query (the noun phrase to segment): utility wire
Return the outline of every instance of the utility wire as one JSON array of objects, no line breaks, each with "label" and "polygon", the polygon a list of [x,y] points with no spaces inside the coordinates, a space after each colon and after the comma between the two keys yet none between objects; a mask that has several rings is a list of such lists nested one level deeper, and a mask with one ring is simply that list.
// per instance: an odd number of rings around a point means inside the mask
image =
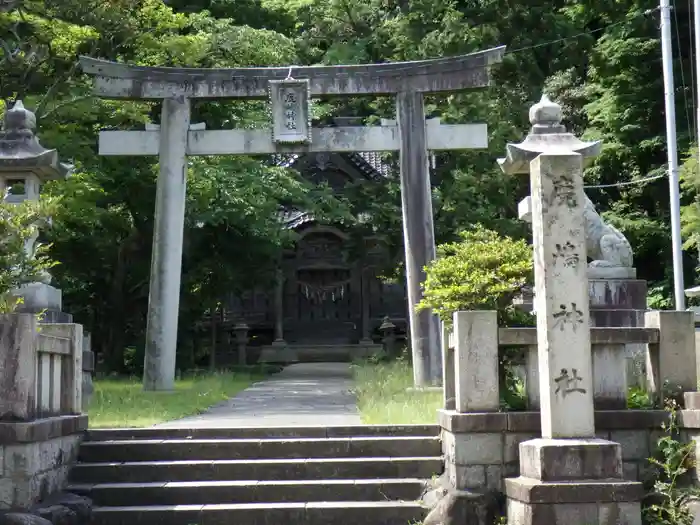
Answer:
[{"label": "utility wire", "polygon": [[614,23],[609,24],[603,27],[569,36],[525,47],[517,48],[511,51],[507,51],[505,55],[517,53],[523,51],[530,50],[554,44],[568,41],[580,38],[584,36],[592,35],[609,29],[621,25],[629,23],[632,20],[643,16],[647,16],[660,10],[660,7],[650,9],[646,10],[631,17]]},{"label": "utility wire", "polygon": [[595,189],[610,188],[627,186],[646,183],[652,181],[667,177],[667,172],[662,174],[656,175],[630,181],[609,184],[595,185],[590,185],[584,186],[584,189]]},{"label": "utility wire", "polygon": [[[623,20],[606,25],[606,26],[549,41],[504,51],[503,57],[555,44],[562,43],[578,39],[585,36],[596,34],[614,27],[626,24],[635,19],[647,16],[656,12],[660,11],[660,7],[656,7],[638,13]],[[400,67],[393,66],[391,69],[376,69],[371,73],[385,73],[392,72],[398,75],[405,70],[412,70],[416,67],[414,63],[410,62],[406,66]],[[468,71],[474,69],[483,69],[484,64],[479,63],[468,66],[460,66],[460,71]],[[338,72],[337,71],[332,74],[337,77],[349,76],[356,73],[351,72],[353,71]],[[391,65],[391,63],[380,64],[377,65]],[[290,66],[293,68],[305,66]]]}]

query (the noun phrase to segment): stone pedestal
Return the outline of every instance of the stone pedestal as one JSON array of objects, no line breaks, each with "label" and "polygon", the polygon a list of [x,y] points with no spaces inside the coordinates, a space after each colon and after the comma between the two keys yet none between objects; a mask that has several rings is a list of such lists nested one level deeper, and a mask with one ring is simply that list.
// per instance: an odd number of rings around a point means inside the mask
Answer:
[{"label": "stone pedestal", "polygon": [[30,422],[0,422],[0,458],[4,457],[4,469],[0,470],[0,511],[9,509],[25,510],[50,496],[63,490],[67,483],[70,470],[74,465],[77,458],[80,444],[87,427],[88,416],[63,416],[41,419]]},{"label": "stone pedestal", "polygon": [[[591,313],[591,326],[598,327],[644,327],[644,314],[647,308],[647,284],[645,280],[636,279],[634,269],[602,268],[589,268],[589,294]],[[642,344],[627,344],[624,348],[621,356],[619,350],[615,348],[616,361],[614,366],[606,362],[604,369],[619,378],[622,374],[626,374],[625,386],[635,384],[639,386],[644,386],[645,380],[644,358],[646,350],[646,346]],[[615,277],[611,272],[626,270],[631,273],[627,276],[621,276]],[[601,409],[614,408],[624,408],[624,406],[616,407],[596,406]]]},{"label": "stone pedestal", "polygon": [[623,480],[623,475],[621,446],[617,443],[598,439],[536,439],[520,443],[520,477],[505,480],[508,503],[509,523],[520,525],[641,525],[641,514],[640,501],[643,495],[642,483]]},{"label": "stone pedestal", "polygon": [[38,282],[28,284],[23,286],[14,292],[14,295],[23,299],[23,303],[17,308],[17,313],[27,313],[42,314],[42,321],[50,323],[72,323],[73,319],[71,315],[62,311],[62,294],[61,290],[48,284]]}]

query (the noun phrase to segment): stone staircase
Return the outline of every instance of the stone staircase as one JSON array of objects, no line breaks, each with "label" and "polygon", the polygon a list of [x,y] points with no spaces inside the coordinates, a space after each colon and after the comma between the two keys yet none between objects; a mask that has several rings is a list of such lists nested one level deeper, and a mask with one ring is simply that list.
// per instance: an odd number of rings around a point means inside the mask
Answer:
[{"label": "stone staircase", "polygon": [[158,429],[93,430],[88,433],[80,451],[79,462],[72,472],[69,491],[90,497],[95,502],[95,525],[294,525],[298,524],[373,525],[406,525],[422,521],[427,512],[419,500],[426,481],[443,470],[438,426],[351,426],[347,427],[282,428]]}]

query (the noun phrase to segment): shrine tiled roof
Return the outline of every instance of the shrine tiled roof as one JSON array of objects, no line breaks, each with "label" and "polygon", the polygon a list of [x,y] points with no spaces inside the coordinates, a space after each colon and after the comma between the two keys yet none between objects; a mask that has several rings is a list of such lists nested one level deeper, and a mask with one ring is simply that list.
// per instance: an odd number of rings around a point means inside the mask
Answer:
[{"label": "shrine tiled roof", "polygon": [[[382,154],[377,152],[356,152],[347,154],[340,154],[355,166],[359,172],[365,175],[370,180],[386,177],[391,173],[391,165],[382,158]],[[315,220],[312,213],[295,209],[281,209],[278,213],[279,221],[288,229],[296,229]],[[304,154],[276,154],[272,159],[274,164],[281,167],[292,168],[294,165]]]},{"label": "shrine tiled roof", "polygon": [[287,229],[295,229],[314,221],[315,219],[311,213],[294,209],[284,209],[279,211],[278,215],[280,220]]},{"label": "shrine tiled roof", "polygon": [[[382,158],[382,154],[378,152],[355,152],[342,155],[347,159],[361,172],[371,179],[382,177],[387,177],[391,171],[391,165]],[[274,163],[279,166],[291,168],[303,154],[278,154],[273,156]]]}]

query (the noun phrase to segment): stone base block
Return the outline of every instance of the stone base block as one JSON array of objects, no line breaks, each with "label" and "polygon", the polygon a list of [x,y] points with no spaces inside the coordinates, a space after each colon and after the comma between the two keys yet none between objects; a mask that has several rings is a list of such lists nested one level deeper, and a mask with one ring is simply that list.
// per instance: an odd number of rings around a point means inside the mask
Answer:
[{"label": "stone base block", "polygon": [[49,496],[62,490],[65,486],[68,479],[69,472],[77,457],[80,443],[82,439],[82,435],[72,435],[36,443],[26,443],[2,447],[4,456],[5,470],[4,475],[0,479],[0,509],[26,509]]},{"label": "stone base block", "polygon": [[573,482],[546,482],[522,476],[505,480],[507,497],[523,503],[534,504],[584,503],[606,502],[610,503],[631,502],[639,502],[644,494],[643,486],[640,482],[625,480],[585,480]]},{"label": "stone base block", "polygon": [[641,500],[644,494],[642,483],[623,480],[622,452],[620,444],[602,439],[534,439],[520,444],[520,477],[505,480],[508,503],[508,525],[641,525]]},{"label": "stone base block", "polygon": [[684,392],[684,408],[687,410],[700,410],[700,392]]},{"label": "stone base block", "polygon": [[67,416],[40,420],[28,423],[1,423],[0,431],[0,509],[28,509],[38,502],[63,489],[67,483],[69,471],[77,459],[78,451],[88,419],[83,416]]},{"label": "stone base block", "polygon": [[590,325],[593,327],[644,327],[644,314],[646,310],[636,309],[608,308],[598,308],[590,311]]},{"label": "stone base block", "polygon": [[636,279],[637,274],[636,269],[637,268],[625,267],[588,266],[587,271],[588,279],[609,279],[632,280]]},{"label": "stone base block", "polygon": [[60,289],[54,287],[44,283],[30,283],[14,291],[14,296],[22,297],[24,302],[20,308],[24,312],[39,312],[43,310],[54,310],[60,312],[62,308],[62,293]]},{"label": "stone base block", "polygon": [[591,503],[534,504],[529,504],[509,499],[507,505],[508,525],[642,525],[640,502],[608,503],[595,502]]},{"label": "stone base block", "polygon": [[591,277],[589,268],[589,297],[591,310],[603,309],[606,310],[646,310],[647,304],[647,281],[633,278],[617,277]]},{"label": "stone base block", "polygon": [[622,458],[622,453],[620,444],[610,441],[599,439],[534,439],[520,444],[520,472],[522,476],[542,481],[568,481],[606,479],[623,479]]}]

